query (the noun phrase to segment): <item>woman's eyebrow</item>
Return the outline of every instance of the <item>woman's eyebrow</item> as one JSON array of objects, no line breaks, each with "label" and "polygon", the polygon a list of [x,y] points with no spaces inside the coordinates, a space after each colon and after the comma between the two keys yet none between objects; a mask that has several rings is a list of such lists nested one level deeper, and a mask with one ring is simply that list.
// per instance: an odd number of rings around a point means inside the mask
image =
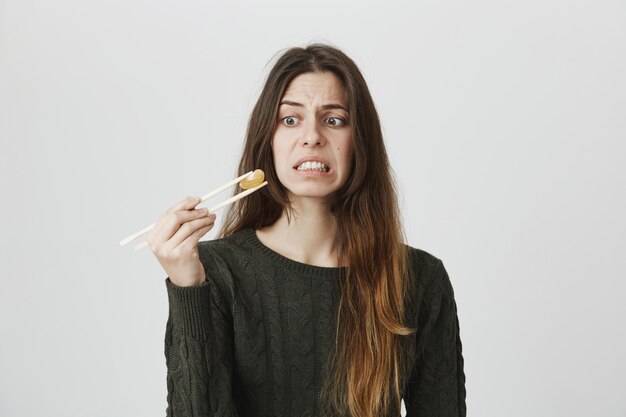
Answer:
[{"label": "woman's eyebrow", "polygon": [[[343,106],[339,104],[333,103],[329,103],[331,104],[325,104],[321,106],[320,105],[321,109],[341,109],[347,112],[349,111]],[[304,105],[300,103],[292,101],[286,100],[284,100],[280,102],[281,107],[283,105],[287,105],[299,107],[304,107]]]}]

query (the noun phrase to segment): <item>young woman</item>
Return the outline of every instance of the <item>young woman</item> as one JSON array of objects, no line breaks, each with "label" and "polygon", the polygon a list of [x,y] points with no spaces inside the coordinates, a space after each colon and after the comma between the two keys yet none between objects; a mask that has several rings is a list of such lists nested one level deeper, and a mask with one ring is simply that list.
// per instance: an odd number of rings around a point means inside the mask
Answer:
[{"label": "young woman", "polygon": [[354,62],[339,49],[315,43],[307,47],[288,49],[273,66],[251,115],[238,175],[260,168],[265,172],[268,185],[230,206],[218,239],[198,242],[214,225],[215,215],[196,209],[200,198],[188,197],[169,209],[158,221],[147,241],[166,273],[169,310],[165,341],[169,416],[341,416],[360,417],[399,416],[403,399],[409,416],[466,416],[465,378],[457,309],[452,284],[440,258],[405,244],[392,176],[375,107],[365,81]]}]

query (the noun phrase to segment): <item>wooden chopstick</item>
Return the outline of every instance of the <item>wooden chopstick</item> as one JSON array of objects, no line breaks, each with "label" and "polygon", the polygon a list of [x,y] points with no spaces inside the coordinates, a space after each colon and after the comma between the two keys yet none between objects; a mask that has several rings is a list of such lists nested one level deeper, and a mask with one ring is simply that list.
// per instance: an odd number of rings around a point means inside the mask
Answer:
[{"label": "wooden chopstick", "polygon": [[[203,202],[209,198],[225,190],[229,187],[240,182],[242,180],[254,172],[255,171],[249,171],[248,173],[244,174],[237,178],[230,181],[213,191],[209,193],[202,197],[200,202]],[[127,237],[120,241],[120,245],[124,246],[130,242],[152,230],[155,226],[156,222],[152,224]],[[212,210],[209,211],[211,214]]]},{"label": "wooden chopstick", "polygon": [[[259,189],[266,185],[269,182],[265,181],[256,187],[246,190],[213,207],[209,209],[208,213],[214,213],[218,210],[227,206]],[[140,244],[133,247],[134,250],[137,251],[144,248],[148,246],[148,242],[145,241]]]}]

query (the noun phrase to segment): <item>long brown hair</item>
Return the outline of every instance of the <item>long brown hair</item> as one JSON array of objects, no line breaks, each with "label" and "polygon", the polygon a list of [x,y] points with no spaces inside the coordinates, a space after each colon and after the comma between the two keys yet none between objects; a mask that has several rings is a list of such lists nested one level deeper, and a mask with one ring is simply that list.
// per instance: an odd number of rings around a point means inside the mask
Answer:
[{"label": "long brown hair", "polygon": [[354,149],[353,169],[345,185],[336,192],[331,211],[337,217],[340,251],[348,261],[345,277],[340,280],[341,294],[337,314],[337,329],[334,354],[331,359],[321,394],[322,405],[328,414],[355,417],[379,417],[394,409],[399,417],[402,390],[408,378],[408,349],[403,349],[404,342],[415,330],[405,326],[405,305],[408,298],[413,296],[409,282],[411,264],[400,219],[395,186],[384,143],[379,118],[367,85],[357,66],[345,53],[334,47],[322,44],[312,44],[305,48],[290,48],[280,56],[269,73],[249,120],[245,144],[238,169],[238,176],[260,167],[265,172],[268,185],[231,206],[222,225],[220,237],[225,237],[247,227],[258,229],[273,224],[285,208],[289,212],[292,208],[285,189],[278,179],[270,146],[276,125],[280,99],[291,80],[302,73],[330,71],[339,77],[347,94]]}]

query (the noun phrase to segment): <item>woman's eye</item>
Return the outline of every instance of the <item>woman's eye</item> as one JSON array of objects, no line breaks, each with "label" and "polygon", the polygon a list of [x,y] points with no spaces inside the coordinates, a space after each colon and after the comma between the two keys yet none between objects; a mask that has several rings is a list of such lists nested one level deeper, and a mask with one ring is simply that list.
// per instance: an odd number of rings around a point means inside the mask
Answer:
[{"label": "woman's eye", "polygon": [[299,120],[297,117],[289,116],[282,118],[283,123],[288,126],[292,126],[296,124]]},{"label": "woman's eye", "polygon": [[332,126],[340,126],[345,125],[345,120],[340,118],[335,117],[331,117],[327,119],[328,123]]}]

